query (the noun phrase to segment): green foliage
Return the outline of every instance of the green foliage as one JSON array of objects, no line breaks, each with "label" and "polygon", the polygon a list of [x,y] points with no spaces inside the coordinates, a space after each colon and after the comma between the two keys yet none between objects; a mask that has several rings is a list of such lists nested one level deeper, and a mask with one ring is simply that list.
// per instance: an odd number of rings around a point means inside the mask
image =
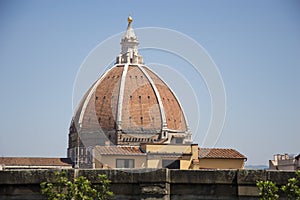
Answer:
[{"label": "green foliage", "polygon": [[100,184],[96,185],[95,187],[99,192],[97,194],[97,198],[101,200],[106,200],[113,196],[113,192],[110,191],[110,183],[111,181],[107,179],[106,175],[103,174],[101,175],[102,174],[98,175],[98,179],[100,180]]},{"label": "green foliage", "polygon": [[71,195],[69,191],[72,189],[70,189],[72,186],[72,182],[68,180],[66,173],[67,172],[60,172],[62,173],[56,172],[55,175],[55,182],[53,183],[49,183],[45,182],[41,183],[42,193],[45,196],[50,200],[65,200],[73,198],[69,195]]},{"label": "green foliage", "polygon": [[296,172],[296,176],[295,178],[291,178],[289,179],[287,184],[281,188],[284,192],[289,200],[300,200],[300,189],[298,185],[299,185],[300,173],[299,171]]},{"label": "green foliage", "polygon": [[271,181],[257,181],[257,186],[259,190],[259,199],[262,200],[275,200],[279,199],[278,191],[278,187]]},{"label": "green foliage", "polygon": [[100,184],[93,186],[89,180],[85,177],[81,176],[76,178],[72,181],[68,180],[66,172],[62,171],[61,173],[57,172],[55,174],[55,179],[54,183],[50,183],[46,182],[41,183],[41,191],[44,196],[49,200],[107,200],[114,195],[110,190],[110,180],[107,179],[106,175],[98,175],[99,181],[100,179]]},{"label": "green foliage", "polygon": [[[279,199],[278,190],[278,186],[277,188],[276,184],[271,181],[257,181],[257,186],[259,190],[259,199],[262,200],[274,200]],[[299,186],[300,176],[300,172],[298,171],[296,171],[296,177],[288,179],[288,183],[285,185],[281,187],[281,189],[285,194],[288,200],[300,200],[300,190]]]}]

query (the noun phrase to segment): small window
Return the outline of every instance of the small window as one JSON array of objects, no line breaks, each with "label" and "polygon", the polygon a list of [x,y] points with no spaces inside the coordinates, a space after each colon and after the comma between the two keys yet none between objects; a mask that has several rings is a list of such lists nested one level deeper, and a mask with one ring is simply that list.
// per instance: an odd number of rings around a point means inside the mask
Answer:
[{"label": "small window", "polygon": [[98,96],[96,96],[96,100],[98,100]]},{"label": "small window", "polygon": [[172,138],[170,143],[173,144],[183,144],[183,138]]},{"label": "small window", "polygon": [[176,138],[176,144],[183,144],[183,138]]},{"label": "small window", "polygon": [[116,168],[134,168],[134,159],[116,159]]}]

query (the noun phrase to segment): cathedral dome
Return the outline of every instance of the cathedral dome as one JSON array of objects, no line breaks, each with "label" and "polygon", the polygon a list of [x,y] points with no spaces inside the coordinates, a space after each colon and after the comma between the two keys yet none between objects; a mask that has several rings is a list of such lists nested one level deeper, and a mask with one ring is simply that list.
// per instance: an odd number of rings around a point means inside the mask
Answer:
[{"label": "cathedral dome", "polygon": [[69,140],[69,149],[78,146],[89,146],[115,144],[116,145],[138,145],[142,143],[191,143],[191,136],[184,113],[180,104],[174,93],[160,77],[146,66],[143,62],[142,56],[138,54],[138,40],[132,28],[132,19],[129,18],[127,30],[121,40],[122,51],[116,60],[116,64],[102,75],[89,89],[82,99],[73,117],[70,129]]}]

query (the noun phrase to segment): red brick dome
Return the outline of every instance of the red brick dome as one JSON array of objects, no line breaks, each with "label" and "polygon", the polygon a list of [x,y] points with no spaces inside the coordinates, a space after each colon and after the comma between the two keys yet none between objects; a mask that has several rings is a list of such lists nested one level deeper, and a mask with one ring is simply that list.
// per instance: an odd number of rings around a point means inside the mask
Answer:
[{"label": "red brick dome", "polygon": [[93,133],[102,130],[106,137],[110,139],[114,144],[127,144],[139,142],[158,142],[161,140],[168,141],[168,134],[172,134],[176,133],[184,139],[188,129],[185,117],[180,105],[174,94],[171,90],[157,75],[144,65],[125,64],[121,64],[113,67],[109,70],[91,87],[82,100],[74,116],[72,124],[76,129],[86,133]]},{"label": "red brick dome", "polygon": [[141,143],[191,143],[191,135],[181,106],[175,95],[163,80],[146,66],[144,65],[142,56],[138,54],[138,41],[131,26],[131,20],[126,31],[121,41],[122,49],[120,54],[116,60],[116,64],[102,75],[91,87],[83,97],[72,119],[69,136],[69,150],[74,153],[76,147],[81,146],[89,147],[89,146],[113,144],[118,145],[138,145]]}]

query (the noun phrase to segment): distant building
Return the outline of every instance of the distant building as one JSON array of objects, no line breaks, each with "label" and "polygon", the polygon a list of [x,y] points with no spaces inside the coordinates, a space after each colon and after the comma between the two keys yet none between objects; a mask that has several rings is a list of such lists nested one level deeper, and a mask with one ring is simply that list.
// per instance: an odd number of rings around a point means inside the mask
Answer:
[{"label": "distant building", "polygon": [[107,70],[88,90],[80,102],[72,119],[69,131],[68,157],[72,159],[76,168],[162,168],[185,169],[242,169],[247,158],[233,149],[198,149],[198,144],[192,144],[192,134],[180,103],[175,94],[159,76],[143,63],[143,58],[138,51],[138,39],[132,27],[132,18],[129,16],[127,29],[121,40],[121,52],[116,58],[114,66]]},{"label": "distant building", "polygon": [[143,59],[138,50],[138,39],[133,30],[131,17],[129,17],[127,29],[121,40],[121,51],[116,60],[115,65],[104,73],[90,88],[86,93],[79,104],[71,122],[69,134],[69,139],[68,156],[75,162],[75,166],[81,168],[92,168],[93,155],[89,154],[97,146],[134,146],[139,147],[141,143],[158,144],[180,144],[184,145],[192,143],[192,136],[185,116],[181,105],[175,94],[159,76],[143,63]]},{"label": "distant building", "polygon": [[297,165],[296,170],[300,170],[300,154],[299,154],[295,157],[296,163],[296,167]]},{"label": "distant building", "polygon": [[272,170],[296,170],[300,169],[300,164],[299,157],[300,159],[300,154],[297,155],[297,156],[286,154],[277,154],[275,155],[274,156],[274,160],[269,160],[269,169]]},{"label": "distant building", "polygon": [[94,150],[94,168],[133,168],[137,169],[146,168],[158,168],[181,169],[200,169],[194,164],[194,160],[198,160],[198,145],[196,144],[176,145],[168,144],[141,144],[141,146],[139,147],[113,146],[109,147],[101,146],[96,146]]},{"label": "distant building", "polygon": [[212,149],[206,148],[199,148],[199,168],[202,169],[244,169],[247,158],[243,155],[237,151],[233,149],[229,149],[213,148]]},{"label": "distant building", "polygon": [[67,158],[45,158],[31,157],[27,158],[23,157],[0,157],[0,170],[13,170],[34,169],[67,169],[72,168],[72,163],[71,159]]},{"label": "distant building", "polygon": [[94,168],[133,168],[137,169],[146,168],[159,168],[180,169],[184,170],[191,169],[243,169],[246,161],[246,157],[235,150],[231,149],[206,148],[204,149],[198,148],[198,144],[182,145],[160,144],[143,144],[139,147],[127,146],[113,146],[109,147],[103,146],[96,146],[94,149]]}]

